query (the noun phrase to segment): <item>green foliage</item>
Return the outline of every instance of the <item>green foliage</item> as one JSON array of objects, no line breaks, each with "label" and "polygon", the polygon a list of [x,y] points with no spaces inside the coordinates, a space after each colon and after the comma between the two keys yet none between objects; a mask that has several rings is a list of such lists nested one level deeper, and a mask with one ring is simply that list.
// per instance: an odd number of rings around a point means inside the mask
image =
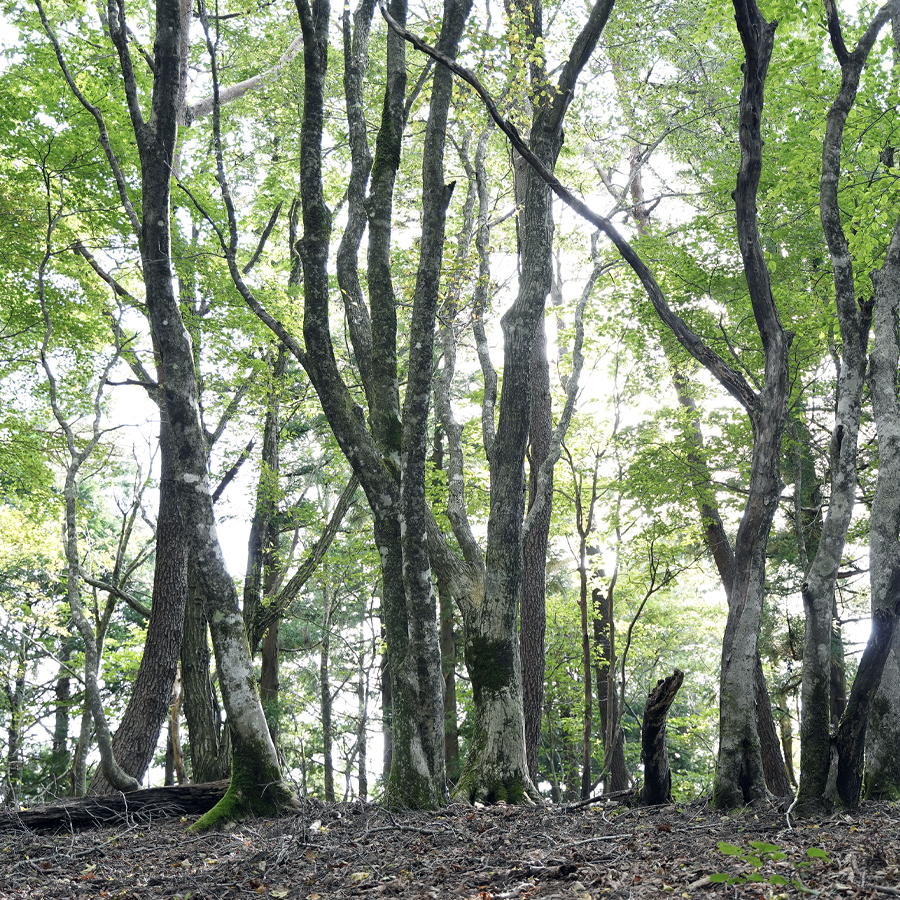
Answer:
[{"label": "green foliage", "polygon": [[[776,863],[788,860],[788,854],[781,850],[778,846],[759,841],[749,841],[751,850],[747,850],[720,840],[717,847],[723,855],[734,857],[754,870],[746,874],[734,875],[719,873],[710,875],[710,881],[714,883],[723,883],[729,885],[751,883],[767,883],[774,886],[792,886],[802,893],[818,893],[808,887],[797,877],[787,878],[776,873],[765,876],[759,871],[769,863]],[[827,863],[832,862],[825,850],[813,847],[808,849],[804,859],[789,861],[794,868],[801,869],[809,867],[817,860]]]}]

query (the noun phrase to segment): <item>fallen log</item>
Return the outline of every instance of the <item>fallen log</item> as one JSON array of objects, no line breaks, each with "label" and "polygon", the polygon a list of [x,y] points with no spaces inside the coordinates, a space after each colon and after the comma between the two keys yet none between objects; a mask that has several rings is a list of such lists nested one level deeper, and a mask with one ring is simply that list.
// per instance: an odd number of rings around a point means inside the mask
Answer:
[{"label": "fallen log", "polygon": [[227,780],[197,784],[168,786],[136,791],[62,800],[29,809],[0,811],[0,832],[31,830],[75,830],[117,823],[149,822],[157,818],[183,816],[199,816],[211,809],[225,794],[229,784]]}]

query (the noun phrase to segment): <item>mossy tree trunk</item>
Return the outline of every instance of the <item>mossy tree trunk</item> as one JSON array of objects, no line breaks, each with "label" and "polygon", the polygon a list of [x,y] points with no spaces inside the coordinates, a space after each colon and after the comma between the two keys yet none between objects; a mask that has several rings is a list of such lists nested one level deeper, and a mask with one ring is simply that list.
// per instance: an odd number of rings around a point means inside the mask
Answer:
[{"label": "mossy tree trunk", "polygon": [[[192,826],[199,830],[248,813],[272,812],[291,802],[291,791],[282,781],[278,761],[258,695],[244,625],[234,584],[227,570],[218,540],[207,463],[207,443],[200,418],[194,358],[173,286],[170,225],[170,187],[178,125],[186,85],[188,36],[192,8],[186,0],[157,0],[154,51],[155,67],[150,118],[146,120],[139,104],[133,64],[124,21],[110,18],[110,33],[118,54],[141,164],[141,216],[130,210],[140,238],[142,269],[148,310],[173,443],[173,469],[188,547],[210,628],[222,695],[232,737],[232,784],[222,803]],[[213,79],[218,82],[213,58]]]},{"label": "mossy tree trunk", "polygon": [[[423,158],[423,225],[412,317],[406,399],[401,413],[399,398],[397,315],[391,268],[391,226],[393,191],[400,157],[407,102],[404,41],[389,32],[384,110],[374,160],[369,155],[362,106],[362,83],[365,76],[371,3],[359,8],[352,33],[348,11],[344,18],[346,61],[345,88],[353,165],[349,190],[348,222],[338,254],[338,278],[347,313],[349,330],[369,406],[369,431],[337,367],[329,325],[331,287],[327,270],[331,224],[322,186],[322,126],[325,104],[329,3],[297,3],[304,34],[305,92],[301,162],[304,235],[298,245],[304,276],[304,349],[287,341],[308,372],[337,440],[364,488],[374,517],[375,541],[381,555],[383,616],[391,682],[392,759],[386,788],[390,801],[417,808],[438,806],[445,801],[443,694],[436,606],[426,542],[424,476],[434,328],[443,246],[444,222],[451,189],[443,183],[443,149],[450,92],[450,78],[435,72]],[[454,55],[468,11],[467,3],[446,3],[440,41],[445,51]],[[365,306],[355,263],[366,223],[369,229],[367,282],[371,314]],[[405,21],[405,3],[392,3],[392,15]],[[369,197],[364,192],[371,169]]]}]

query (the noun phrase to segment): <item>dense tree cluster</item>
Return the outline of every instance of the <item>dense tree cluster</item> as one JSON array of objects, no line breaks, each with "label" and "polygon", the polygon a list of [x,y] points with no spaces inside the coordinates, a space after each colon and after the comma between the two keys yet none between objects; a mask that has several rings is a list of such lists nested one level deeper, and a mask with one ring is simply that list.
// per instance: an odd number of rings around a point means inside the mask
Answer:
[{"label": "dense tree cluster", "polygon": [[227,795],[195,827],[290,806],[296,794],[370,797],[425,810],[449,801],[526,803],[625,790],[647,803],[707,791],[721,809],[793,794],[806,814],[900,792],[900,644],[900,404],[898,398],[900,279],[900,0],[851,8],[816,2],[598,0],[589,8],[532,0],[495,4],[296,0],[295,7],[182,0],[77,4],[40,0],[8,6],[0,90],[0,264],[6,289],[0,299],[0,640],[3,646],[3,802],[11,804],[137,788],[142,781],[232,781]]}]

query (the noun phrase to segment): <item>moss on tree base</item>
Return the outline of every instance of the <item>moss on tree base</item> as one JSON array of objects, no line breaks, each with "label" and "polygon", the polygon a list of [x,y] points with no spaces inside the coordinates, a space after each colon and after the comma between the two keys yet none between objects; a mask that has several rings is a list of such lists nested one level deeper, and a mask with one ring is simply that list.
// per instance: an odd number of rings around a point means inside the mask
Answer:
[{"label": "moss on tree base", "polygon": [[527,779],[521,776],[514,776],[506,778],[479,778],[475,772],[468,775],[464,774],[458,783],[454,792],[456,798],[469,803],[481,803],[489,805],[500,803],[512,805],[532,805],[539,800],[533,787]]},{"label": "moss on tree base", "polygon": [[194,823],[188,830],[195,833],[205,832],[245,818],[273,816],[286,809],[296,806],[297,802],[290,788],[283,782],[277,765],[268,762],[266,748],[256,746],[246,740],[233,742],[232,761],[232,775],[229,787],[223,798],[210,810]]}]

